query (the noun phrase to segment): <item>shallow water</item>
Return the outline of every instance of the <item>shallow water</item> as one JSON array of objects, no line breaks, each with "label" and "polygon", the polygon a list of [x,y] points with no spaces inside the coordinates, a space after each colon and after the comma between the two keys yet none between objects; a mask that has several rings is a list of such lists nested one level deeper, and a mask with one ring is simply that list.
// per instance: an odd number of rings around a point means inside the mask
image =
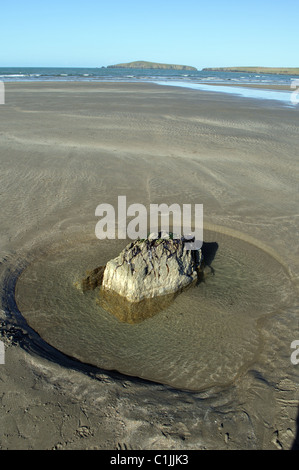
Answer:
[{"label": "shallow water", "polygon": [[288,106],[293,107],[297,105],[298,103],[295,95],[291,89],[291,86],[289,91],[265,89],[251,88],[246,87],[245,83],[243,87],[235,86],[229,86],[213,85],[198,83],[192,83],[175,81],[171,82],[163,81],[157,81],[156,83],[160,85],[176,86],[185,87],[197,90],[222,93],[229,93],[234,95],[238,95],[245,98],[250,98],[266,100],[273,100],[281,102]]},{"label": "shallow water", "polygon": [[105,264],[111,258],[117,256],[127,241],[88,241],[67,246],[60,250],[51,252],[39,258],[27,267],[18,280],[16,288],[16,299],[20,310],[31,327],[39,333],[42,338],[62,352],[79,360],[109,370],[117,370],[122,373],[170,385],[176,388],[192,390],[202,390],[216,385],[225,387],[242,373],[256,360],[263,345],[261,327],[263,319],[287,307],[292,297],[292,287],[283,266],[268,254],[255,246],[230,236],[205,230],[205,242],[217,242],[219,246],[214,258],[210,260],[214,274],[208,275],[204,281],[177,296],[172,303],[152,317],[133,325],[122,321],[101,307],[97,301],[100,293],[98,289],[84,294],[74,285],[84,277],[86,271]]}]

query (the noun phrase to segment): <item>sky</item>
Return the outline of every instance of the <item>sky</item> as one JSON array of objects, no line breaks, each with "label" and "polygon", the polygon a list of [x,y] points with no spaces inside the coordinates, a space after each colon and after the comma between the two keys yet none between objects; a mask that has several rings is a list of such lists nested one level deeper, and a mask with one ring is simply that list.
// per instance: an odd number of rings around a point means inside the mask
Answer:
[{"label": "sky", "polygon": [[98,67],[138,60],[189,65],[201,69],[205,67],[245,66],[299,67],[298,50],[299,37],[298,20],[298,0],[179,0],[12,0],[0,2],[0,67]]}]

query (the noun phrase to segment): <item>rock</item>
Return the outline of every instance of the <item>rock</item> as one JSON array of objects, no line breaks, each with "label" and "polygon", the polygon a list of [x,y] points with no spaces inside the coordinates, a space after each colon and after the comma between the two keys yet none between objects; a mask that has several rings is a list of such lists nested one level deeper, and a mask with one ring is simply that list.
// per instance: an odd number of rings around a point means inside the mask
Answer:
[{"label": "rock", "polygon": [[99,287],[102,283],[103,275],[105,267],[106,266],[101,266],[93,270],[86,273],[87,277],[82,280],[81,284],[76,286],[81,288],[83,292],[85,292],[89,290],[93,290],[97,287]]},{"label": "rock", "polygon": [[139,302],[145,299],[150,299],[178,292],[197,280],[202,260],[201,250],[187,250],[184,246],[187,241],[181,238],[176,239],[165,233],[160,235],[160,238],[156,238],[154,233],[145,240],[137,240],[127,245],[117,258],[111,260],[107,263],[104,271],[101,289],[105,291],[111,291],[126,299],[130,302]]}]

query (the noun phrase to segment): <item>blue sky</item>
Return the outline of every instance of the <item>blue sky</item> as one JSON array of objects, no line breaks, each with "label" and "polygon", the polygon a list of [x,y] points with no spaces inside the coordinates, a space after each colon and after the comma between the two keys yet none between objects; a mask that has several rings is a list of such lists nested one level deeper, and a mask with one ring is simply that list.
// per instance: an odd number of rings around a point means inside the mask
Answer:
[{"label": "blue sky", "polygon": [[12,0],[1,2],[0,13],[0,66],[32,66],[95,67],[136,60],[144,60],[191,65],[198,68],[218,66],[299,66],[298,51],[298,0],[226,0],[204,0],[83,0]]}]

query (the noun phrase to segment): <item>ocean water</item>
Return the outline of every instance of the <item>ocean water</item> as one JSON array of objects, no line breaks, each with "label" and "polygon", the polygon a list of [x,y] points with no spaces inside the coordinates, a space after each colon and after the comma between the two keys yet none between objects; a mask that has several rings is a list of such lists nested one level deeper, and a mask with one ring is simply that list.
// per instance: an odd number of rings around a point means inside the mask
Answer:
[{"label": "ocean water", "polygon": [[14,67],[12,68],[0,67],[0,80],[5,81],[99,81],[124,81],[128,82],[143,81],[179,81],[187,85],[189,83],[199,83],[203,82],[207,83],[224,84],[228,83],[243,84],[282,85],[291,86],[292,80],[299,80],[299,76],[292,76],[268,74],[261,74],[238,72],[187,71],[147,69],[128,69],[98,68],[30,68]]},{"label": "ocean water", "polygon": [[[100,67],[102,68],[48,68],[0,67],[0,81],[5,82],[20,82],[50,81],[63,82],[67,81],[94,82],[108,81],[117,82],[144,82],[186,87],[206,91],[229,93],[249,98],[277,100],[291,106],[297,105],[299,101],[293,91],[299,87],[299,76],[294,76],[237,72],[186,71],[155,69],[148,70],[140,69],[119,69]],[[282,85],[290,88],[290,90],[284,90],[274,91],[247,87],[247,85]],[[233,86],[227,87],[228,84]]]}]

